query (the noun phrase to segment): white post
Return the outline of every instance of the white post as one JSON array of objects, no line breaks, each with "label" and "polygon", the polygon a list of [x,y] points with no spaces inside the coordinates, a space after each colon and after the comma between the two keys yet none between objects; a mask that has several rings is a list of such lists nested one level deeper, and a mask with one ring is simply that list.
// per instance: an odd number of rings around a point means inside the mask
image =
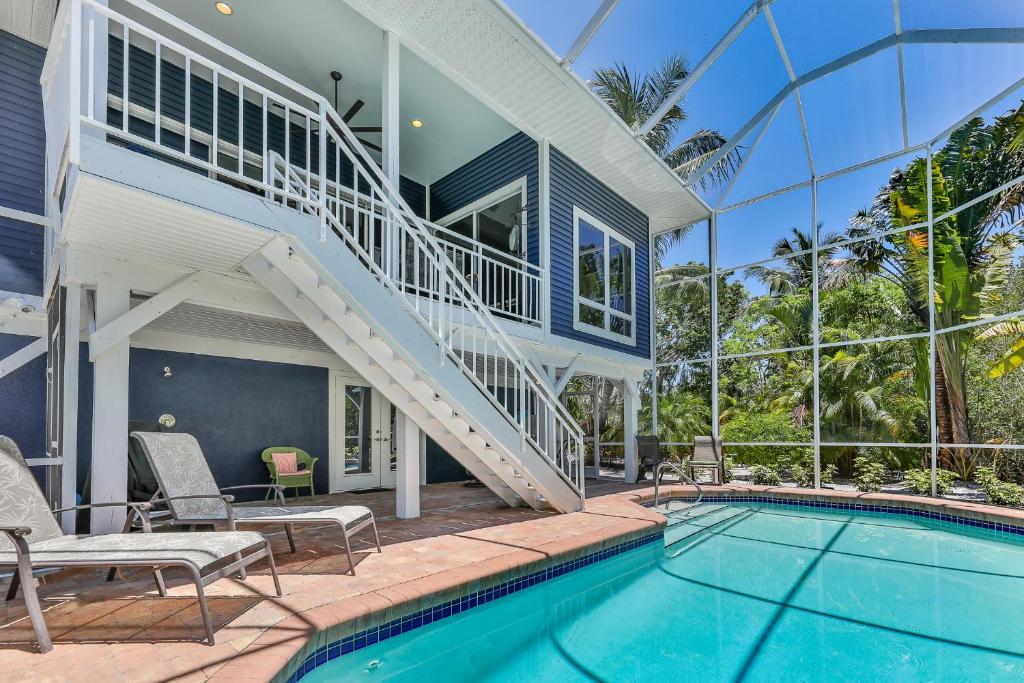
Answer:
[{"label": "white post", "polygon": [[[129,341],[124,338],[96,357],[94,367],[91,485],[91,503],[123,501],[127,494],[128,444]],[[99,284],[96,289],[95,306],[96,327],[101,328],[130,310],[130,291],[127,287],[113,284]],[[126,515],[124,508],[101,508],[92,510],[92,533],[107,533],[121,531]]]},{"label": "white post", "polygon": [[396,516],[401,519],[415,518],[420,516],[420,499],[419,495],[421,442],[420,432],[415,422],[399,411],[396,415],[397,470]]},{"label": "white post", "polygon": [[389,31],[383,31],[383,38],[382,135],[383,171],[397,189],[399,181],[399,135],[400,131],[399,118],[399,74],[400,44],[397,36]]},{"label": "white post", "polygon": [[638,415],[640,407],[640,401],[633,391],[629,390],[628,385],[630,381],[627,377],[624,381],[623,402],[624,418],[624,447],[625,469],[625,482],[630,483],[636,483],[639,468],[636,438],[638,431]]},{"label": "white post", "polygon": [[[382,116],[382,168],[387,178],[395,188],[399,188],[400,176],[399,153],[399,72],[400,44],[397,36],[389,31],[383,31]],[[386,244],[381,246],[386,248],[385,267],[394,278],[398,273],[398,264],[403,262],[398,252],[399,247],[398,227],[393,217],[387,223],[388,235]],[[397,206],[399,197],[391,197],[393,204]]]},{"label": "white post", "polygon": [[[61,507],[68,507],[76,505],[77,482],[77,459],[79,380],[79,338],[81,323],[81,285],[72,283],[67,285],[65,296],[65,308],[62,322],[64,334],[63,367],[56,370],[63,373],[62,406],[61,423],[62,427],[60,453],[62,458]],[[75,512],[63,513],[61,522],[64,533],[74,533],[75,525]]]}]

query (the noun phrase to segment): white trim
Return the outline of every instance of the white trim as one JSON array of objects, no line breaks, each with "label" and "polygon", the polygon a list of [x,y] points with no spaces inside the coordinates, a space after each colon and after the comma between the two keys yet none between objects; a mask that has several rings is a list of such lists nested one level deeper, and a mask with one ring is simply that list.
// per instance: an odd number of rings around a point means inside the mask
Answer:
[{"label": "white trim", "polygon": [[26,364],[39,357],[47,353],[48,347],[48,339],[44,336],[36,339],[25,346],[13,352],[0,360],[0,380],[19,369]]},{"label": "white trim", "polygon": [[[572,271],[573,275],[573,328],[578,331],[618,342],[628,342],[635,346],[637,328],[636,299],[636,246],[634,242],[576,205],[573,205],[573,231],[572,235],[573,253]],[[604,247],[605,275],[604,284],[606,302],[609,297],[610,282],[608,262],[609,258],[609,239],[612,238],[630,249],[631,262],[630,275],[632,280],[630,290],[630,312],[628,316],[619,311],[614,311],[608,303],[602,304],[581,298],[579,294],[579,242],[578,238],[579,224],[581,219],[604,234]],[[599,328],[580,321],[579,308],[581,301],[589,307],[602,310],[608,327],[612,316],[630,321],[630,335],[626,336],[612,332],[607,327]]]},{"label": "white trim", "polygon": [[[446,228],[455,222],[471,215],[473,216],[473,238],[467,238],[479,244],[479,227],[477,215],[480,211],[516,195],[520,195],[522,212],[528,212],[527,175],[523,176],[481,197],[434,222],[438,225]],[[527,235],[529,228],[529,220],[524,220],[520,237],[522,253],[526,253],[528,244]],[[528,252],[523,260],[528,261]]]},{"label": "white trim", "polygon": [[0,206],[0,218],[4,218],[27,223],[38,225],[45,228],[52,227],[52,221],[47,216],[19,210],[4,206]]},{"label": "white trim", "polygon": [[538,207],[539,219],[538,223],[539,235],[539,259],[542,276],[541,308],[540,313],[542,329],[545,340],[551,335],[551,246],[550,223],[550,141],[546,138],[539,142],[538,147],[539,156],[538,165]]}]

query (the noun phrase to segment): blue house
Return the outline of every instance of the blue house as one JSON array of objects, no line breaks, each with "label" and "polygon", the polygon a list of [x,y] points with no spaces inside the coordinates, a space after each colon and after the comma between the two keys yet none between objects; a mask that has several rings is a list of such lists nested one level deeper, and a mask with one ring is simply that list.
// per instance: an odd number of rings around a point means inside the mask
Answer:
[{"label": "blue house", "polygon": [[[291,3],[160,1],[50,0],[24,4],[0,33],[0,366],[0,432],[18,440],[56,502],[123,500],[127,484],[129,423],[148,422],[196,435],[221,486],[266,480],[262,449],[289,443],[319,456],[315,484],[318,493],[394,486],[400,516],[417,516],[420,484],[475,477],[509,504],[577,511],[584,505],[585,479],[614,464],[635,478],[640,385],[652,367],[652,235],[707,218],[708,207],[501,4],[486,0],[445,21],[386,2],[310,0],[299,12]],[[98,509],[91,520],[96,531],[120,528],[119,512]],[[613,414],[622,440],[601,442],[599,417]],[[586,397],[583,425],[564,402]]]}]

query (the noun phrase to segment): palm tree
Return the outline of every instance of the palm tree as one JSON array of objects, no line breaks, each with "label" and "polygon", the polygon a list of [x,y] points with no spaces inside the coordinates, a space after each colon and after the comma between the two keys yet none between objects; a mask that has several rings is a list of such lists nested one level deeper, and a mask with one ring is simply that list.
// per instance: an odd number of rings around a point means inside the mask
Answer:
[{"label": "palm tree", "polygon": [[[926,329],[929,325],[929,249],[934,249],[934,292],[936,328],[940,330],[985,317],[1000,296],[1011,266],[1013,249],[1022,241],[1014,232],[1016,223],[1024,216],[1024,184],[1016,184],[934,223],[934,245],[930,245],[925,230],[913,230],[850,246],[861,271],[893,281],[904,290],[912,311]],[[896,169],[869,208],[852,217],[847,234],[852,237],[868,236],[891,229],[923,223],[928,220],[928,180],[931,176],[932,216],[939,217],[1024,175],[1024,151],[1018,141],[1024,128],[1024,103],[988,125],[982,118],[973,119],[951,134],[947,143],[934,155],[930,169],[925,158],[917,159],[903,169]],[[974,336],[969,329],[940,334],[936,340],[935,378],[938,437],[940,443],[961,444],[971,442],[966,399],[967,392],[965,360]],[[954,467],[951,453],[945,453],[946,467]]]},{"label": "palm tree", "polygon": [[[686,60],[677,54],[667,56],[658,67],[646,74],[633,72],[622,62],[596,69],[590,81],[591,89],[603,101],[631,128],[641,125],[661,106],[689,72]],[[677,144],[673,145],[678,128],[688,118],[681,104],[675,104],[645,137],[648,146],[685,180],[705,189],[725,182],[736,172],[741,160],[738,148],[734,148],[700,178],[692,178],[693,174],[727,142],[726,138],[715,130],[701,129]],[[659,265],[670,245],[680,241],[692,229],[693,225],[670,231],[656,241],[656,257]]]},{"label": "palm tree", "polygon": [[[782,237],[773,245],[771,258],[786,258],[782,266],[759,264],[746,268],[746,275],[752,277],[767,287],[771,296],[776,297],[797,292],[803,289],[809,291],[813,283],[814,253],[812,235],[793,226],[790,237]],[[840,235],[831,233],[819,236],[819,243],[818,276],[821,288],[840,286],[851,273],[846,261],[835,258],[838,248],[836,244],[842,239]]]}]

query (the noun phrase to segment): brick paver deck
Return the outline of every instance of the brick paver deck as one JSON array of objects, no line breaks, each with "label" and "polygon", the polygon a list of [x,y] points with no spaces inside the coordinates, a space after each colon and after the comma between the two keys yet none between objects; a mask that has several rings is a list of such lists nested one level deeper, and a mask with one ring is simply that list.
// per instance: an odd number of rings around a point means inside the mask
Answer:
[{"label": "brick paver deck", "polygon": [[588,511],[566,515],[508,507],[486,489],[445,483],[422,488],[420,519],[396,520],[394,493],[334,494],[307,500],[319,503],[368,505],[376,514],[384,551],[376,554],[370,533],[362,532],[353,539],[358,575],[351,576],[334,528],[296,528],[297,553],[290,553],[281,528],[269,528],[285,596],[276,598],[269,573],[256,567],[246,582],[227,577],[208,586],[209,606],[216,630],[216,646],[206,646],[194,591],[181,576],[168,571],[170,597],[161,599],[148,572],[133,572],[127,579],[106,583],[102,570],[74,570],[48,575],[39,590],[55,649],[44,656],[35,651],[33,633],[20,597],[0,606],[0,680],[5,681],[204,681],[210,679],[268,681],[316,631],[346,617],[407,599],[402,589],[421,595],[431,580],[438,589],[493,572],[516,564],[655,526],[659,517],[612,494],[633,488],[620,483],[588,482]]},{"label": "brick paver deck", "polygon": [[[331,630],[382,610],[409,611],[437,601],[438,592],[461,590],[488,577],[507,578],[526,565],[586,551],[590,547],[645,533],[665,522],[661,516],[636,504],[653,498],[653,490],[611,482],[589,482],[587,511],[565,515],[506,507],[486,489],[466,488],[459,484],[432,485],[422,488],[422,517],[412,520],[394,519],[394,493],[336,494],[312,499],[321,503],[369,505],[377,515],[384,551],[376,553],[370,535],[362,532],[354,541],[358,575],[351,576],[336,533],[331,527],[296,530],[297,553],[290,553],[282,531],[269,528],[285,596],[276,598],[268,573],[257,568],[246,581],[225,578],[208,587],[209,605],[215,624],[217,645],[206,646],[193,588],[168,571],[171,597],[159,598],[148,572],[108,583],[100,570],[67,571],[48,576],[39,590],[55,647],[45,656],[34,651],[32,631],[20,598],[0,607],[0,681],[212,681],[222,683],[268,681]],[[817,491],[730,485],[706,490],[708,497],[767,493],[779,496],[924,508],[964,516],[1024,525],[1024,511],[907,496]],[[664,493],[693,493],[691,488],[669,484]]]}]

